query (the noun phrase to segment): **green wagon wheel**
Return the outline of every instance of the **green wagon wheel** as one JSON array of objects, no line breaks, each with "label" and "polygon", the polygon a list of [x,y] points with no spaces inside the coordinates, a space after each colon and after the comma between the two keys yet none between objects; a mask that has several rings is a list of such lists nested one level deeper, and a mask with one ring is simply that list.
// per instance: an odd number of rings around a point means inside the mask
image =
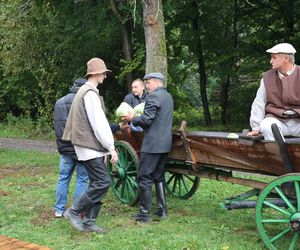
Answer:
[{"label": "green wagon wheel", "polygon": [[[258,198],[256,206],[256,222],[261,238],[269,249],[290,249],[288,250],[296,249],[297,242],[299,237],[300,229],[300,174],[296,173],[284,175],[274,180],[264,188]],[[267,197],[273,197],[275,195],[281,198],[279,199],[284,206],[280,206]],[[284,191],[288,185],[291,189],[293,194],[289,195]]]},{"label": "green wagon wheel", "polygon": [[185,174],[175,173],[169,171],[165,171],[164,180],[166,185],[166,189],[168,193],[172,195],[181,199],[187,199],[191,197],[196,191],[198,188],[200,182],[200,178],[198,177],[186,175]]},{"label": "green wagon wheel", "polygon": [[128,142],[119,140],[115,143],[115,147],[118,152],[119,161],[116,164],[112,165],[109,158],[107,159],[107,163],[111,180],[111,186],[113,191],[116,196],[122,203],[130,205],[135,205],[139,199],[138,186],[136,178],[137,176],[138,162],[139,160],[135,150]]}]

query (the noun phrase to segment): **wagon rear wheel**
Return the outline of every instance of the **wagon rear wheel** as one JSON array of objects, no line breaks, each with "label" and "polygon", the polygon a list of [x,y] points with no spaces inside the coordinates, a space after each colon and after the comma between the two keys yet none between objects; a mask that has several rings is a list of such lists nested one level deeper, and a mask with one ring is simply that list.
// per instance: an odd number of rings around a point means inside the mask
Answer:
[{"label": "wagon rear wheel", "polygon": [[164,182],[165,180],[166,188],[167,192],[172,195],[179,198],[183,199],[187,199],[191,197],[197,190],[200,182],[200,178],[199,177],[191,176],[183,174],[171,172],[169,171],[165,171]]},{"label": "wagon rear wheel", "polygon": [[[300,174],[293,173],[293,174],[284,175],[274,180],[263,189],[257,201],[256,208],[256,222],[261,238],[269,249],[287,249],[291,250],[296,248],[300,232]],[[286,192],[287,187],[293,192]],[[276,199],[269,197],[279,197]]]},{"label": "wagon rear wheel", "polygon": [[137,202],[139,197],[137,180],[136,179],[137,175],[138,163],[139,160],[135,150],[128,142],[119,140],[115,143],[115,147],[118,152],[119,159],[116,164],[112,165],[110,161],[110,156],[107,160],[107,164],[109,172],[111,179],[111,186],[113,191],[116,196],[122,203],[134,206]]}]

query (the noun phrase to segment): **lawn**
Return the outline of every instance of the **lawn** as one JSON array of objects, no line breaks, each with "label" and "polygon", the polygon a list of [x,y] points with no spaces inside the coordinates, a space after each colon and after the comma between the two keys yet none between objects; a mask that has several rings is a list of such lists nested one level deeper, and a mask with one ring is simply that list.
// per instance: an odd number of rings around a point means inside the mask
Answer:
[{"label": "lawn", "polygon": [[[138,207],[130,207],[122,204],[118,201],[110,190],[104,201],[103,207],[96,223],[108,229],[108,233],[104,235],[99,235],[92,233],[83,233],[73,230],[65,219],[56,219],[53,215],[53,208],[55,201],[55,191],[58,174],[58,164],[59,158],[57,154],[51,154],[32,152],[26,152],[0,149],[0,195],[1,201],[0,234],[46,246],[56,250],[67,249],[184,249],[219,249],[223,250],[234,249],[265,249],[256,228],[254,209],[227,211],[221,208],[219,204],[224,199],[240,193],[249,189],[238,185],[210,180],[202,179],[198,190],[189,200],[181,200],[167,196],[167,200],[169,215],[165,221],[159,222],[155,221],[147,225],[133,222],[130,218],[137,211]],[[73,180],[70,187],[72,192],[74,185]],[[155,196],[152,201],[155,207]],[[70,200],[72,200],[72,194],[70,194]]]}]

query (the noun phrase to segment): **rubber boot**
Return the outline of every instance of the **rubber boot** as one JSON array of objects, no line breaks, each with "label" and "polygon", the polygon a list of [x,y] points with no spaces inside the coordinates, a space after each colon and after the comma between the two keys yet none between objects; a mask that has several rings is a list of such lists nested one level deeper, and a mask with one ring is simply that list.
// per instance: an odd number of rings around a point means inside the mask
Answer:
[{"label": "rubber boot", "polygon": [[167,217],[167,210],[166,205],[165,190],[164,183],[162,182],[159,182],[155,183],[156,192],[157,206],[157,216],[158,216],[160,220],[166,219]]},{"label": "rubber boot", "polygon": [[101,202],[98,203],[94,204],[91,208],[85,211],[83,222],[84,231],[87,232],[95,232],[99,234],[104,233],[107,231],[103,228],[97,226],[96,223],[96,218],[97,218],[101,208]]},{"label": "rubber boot", "polygon": [[92,206],[93,206],[93,203],[88,196],[84,193],[80,198],[77,203],[78,204],[74,204],[63,213],[65,214],[63,214],[66,219],[68,219],[73,228],[80,231],[84,231],[84,228],[83,223],[82,223],[80,214],[84,211],[88,209]]},{"label": "rubber boot", "polygon": [[150,216],[151,204],[151,198],[152,192],[151,188],[147,187],[148,188],[140,188],[140,210],[138,214],[133,217],[134,220],[137,221],[144,223],[146,223],[150,222],[151,218]]}]

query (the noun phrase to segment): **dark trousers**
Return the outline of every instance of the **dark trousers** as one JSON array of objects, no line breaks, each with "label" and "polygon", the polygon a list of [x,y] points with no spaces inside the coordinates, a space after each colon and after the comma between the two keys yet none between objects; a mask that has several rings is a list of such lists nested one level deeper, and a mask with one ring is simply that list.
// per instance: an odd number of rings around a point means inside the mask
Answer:
[{"label": "dark trousers", "polygon": [[155,182],[162,182],[163,180],[164,171],[164,167],[166,163],[168,153],[149,153],[141,152],[140,157],[140,161],[138,170],[137,179],[139,187],[144,188],[151,188],[154,181]]},{"label": "dark trousers", "polygon": [[108,190],[110,186],[110,179],[108,170],[105,164],[104,163],[104,157],[101,157],[93,159],[86,161],[80,161],[80,163],[84,165],[87,171],[89,178],[89,185],[87,190],[85,194],[86,194],[91,201],[95,204],[101,202],[101,199],[104,197]]}]

